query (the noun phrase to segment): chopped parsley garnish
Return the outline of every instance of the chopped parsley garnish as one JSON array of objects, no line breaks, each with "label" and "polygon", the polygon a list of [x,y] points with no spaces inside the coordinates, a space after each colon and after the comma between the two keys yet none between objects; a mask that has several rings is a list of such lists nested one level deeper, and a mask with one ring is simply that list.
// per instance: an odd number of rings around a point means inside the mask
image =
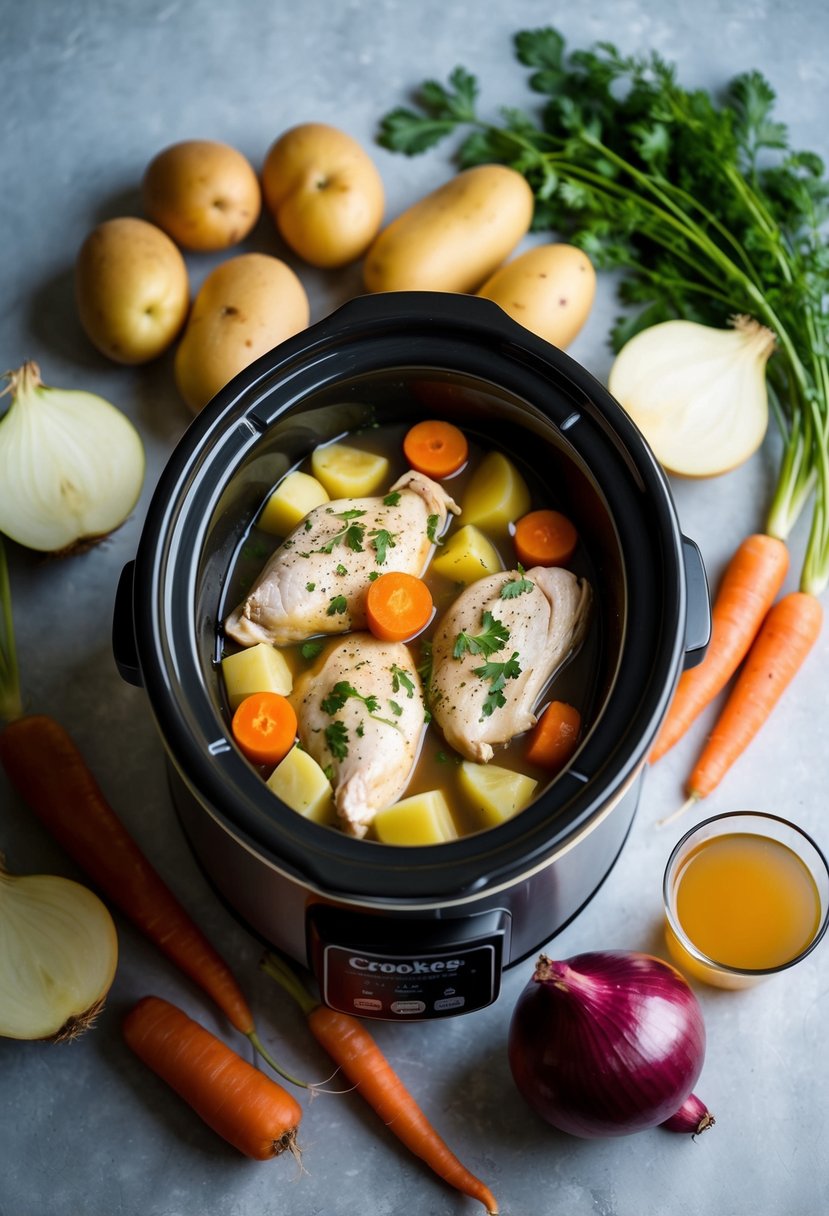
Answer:
[{"label": "chopped parsley garnish", "polygon": [[342,529],[321,546],[317,552],[330,554],[338,544],[343,543],[354,552],[362,552],[365,535],[365,525],[353,521],[366,514],[365,510],[351,509],[335,514],[335,518],[343,520],[345,525]]},{"label": "chopped parsley garnish", "polygon": [[344,614],[347,610],[348,605],[346,597],[342,595],[338,595],[331,598],[327,610],[327,615],[331,616],[336,615]]},{"label": "chopped parsley garnish", "polygon": [[525,572],[523,567],[519,563],[517,566],[518,576],[510,579],[502,585],[499,594],[501,599],[514,599],[526,592],[532,591],[534,587],[534,583],[525,577]]},{"label": "chopped parsley garnish", "polygon": [[437,536],[437,531],[440,521],[440,516],[437,514],[430,514],[427,519],[427,536],[430,542],[434,544],[438,544],[442,543]]},{"label": "chopped parsley garnish", "polygon": [[368,575],[368,581],[373,582],[377,580],[380,576],[378,571],[371,571]]},{"label": "chopped parsley garnish", "polygon": [[269,555],[270,550],[262,541],[250,541],[241,548],[241,557],[250,559],[261,560]]},{"label": "chopped parsley garnish", "polygon": [[399,730],[396,722],[378,715],[379,703],[377,697],[371,694],[364,696],[357,691],[348,681],[338,681],[321,703],[321,707],[325,713],[332,715],[340,711],[349,699],[355,699],[363,703],[370,716],[380,722]]},{"label": "chopped parsley garnish", "polygon": [[393,700],[389,699],[389,705],[393,714],[397,717],[401,716],[403,712],[402,706]]},{"label": "chopped parsley garnish", "polygon": [[309,592],[314,592],[316,584],[313,582],[306,582],[306,590]]},{"label": "chopped parsley garnish", "polygon": [[394,534],[385,529],[376,529],[369,534],[373,546],[376,552],[376,562],[379,566],[385,564],[388,549],[396,547],[396,543],[394,539]]},{"label": "chopped parsley garnish", "polygon": [[348,756],[348,729],[344,722],[337,720],[327,726],[324,732],[327,745],[335,759],[342,760]]},{"label": "chopped parsley garnish", "polygon": [[509,660],[504,662],[490,661],[477,668],[473,669],[475,675],[484,680],[488,680],[490,684],[489,690],[482,706],[481,721],[492,714],[495,709],[501,707],[506,703],[506,699],[502,691],[508,679],[515,679],[520,675],[522,670],[518,661],[518,652],[514,651]]},{"label": "chopped parsley garnish", "polygon": [[310,518],[306,518],[304,523],[304,527],[305,531],[311,530],[312,526],[312,522]]},{"label": "chopped parsley garnish", "polygon": [[424,711],[424,722],[427,726],[431,722],[432,718],[431,712],[427,708]]},{"label": "chopped parsley garnish", "polygon": [[431,682],[433,666],[433,649],[431,640],[424,640],[421,644],[420,652],[421,658],[420,662],[417,668],[418,674],[425,688],[428,689]]},{"label": "chopped parsley garnish", "polygon": [[383,498],[383,504],[392,507],[398,505],[400,500],[401,494],[399,491],[392,491]]},{"label": "chopped parsley garnish", "polygon": [[441,751],[436,752],[436,758],[437,762],[444,764],[448,762],[448,757],[445,752]]},{"label": "chopped parsley garnish", "polygon": [[362,738],[364,734],[364,725],[361,721],[358,725],[355,730],[355,732],[358,737]]},{"label": "chopped parsley garnish", "polygon": [[458,660],[466,653],[473,655],[481,654],[486,657],[502,649],[510,635],[509,630],[503,623],[495,618],[489,610],[483,610],[481,622],[483,631],[480,635],[474,635],[464,632],[459,633],[456,638],[453,650],[453,657]]},{"label": "chopped parsley garnish", "polygon": [[324,642],[312,640],[302,644],[300,648],[300,652],[303,658],[307,660],[311,660],[317,657],[323,649]]},{"label": "chopped parsley garnish", "polygon": [[348,573],[347,569],[342,563],[338,563],[335,573],[340,576],[344,576]]},{"label": "chopped parsley garnish", "polygon": [[414,684],[409,674],[402,668],[393,663],[390,669],[392,674],[392,691],[397,694],[401,688],[405,691],[407,698],[411,699],[414,695]]},{"label": "chopped parsley garnish", "polygon": [[330,783],[333,783],[334,777],[334,771],[333,766],[329,764],[325,766],[323,770],[324,774]]}]

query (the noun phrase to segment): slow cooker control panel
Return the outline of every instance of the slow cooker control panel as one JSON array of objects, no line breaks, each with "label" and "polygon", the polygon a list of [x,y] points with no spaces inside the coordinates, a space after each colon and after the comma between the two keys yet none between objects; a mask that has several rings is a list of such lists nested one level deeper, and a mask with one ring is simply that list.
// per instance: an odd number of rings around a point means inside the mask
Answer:
[{"label": "slow cooker control panel", "polygon": [[394,919],[377,921],[377,917],[332,913],[330,909],[313,909],[309,915],[309,932],[312,962],[325,1003],[338,1010],[366,1018],[397,1021],[434,1019],[474,1011],[492,1003],[499,994],[508,913],[497,911],[455,921],[416,922]]}]

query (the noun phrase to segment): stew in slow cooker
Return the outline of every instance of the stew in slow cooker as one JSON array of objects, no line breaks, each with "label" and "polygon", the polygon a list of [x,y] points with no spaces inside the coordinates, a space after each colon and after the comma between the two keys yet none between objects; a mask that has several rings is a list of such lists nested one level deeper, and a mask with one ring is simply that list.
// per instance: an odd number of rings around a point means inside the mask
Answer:
[{"label": "stew in slow cooker", "polygon": [[414,427],[379,425],[321,446],[282,479],[258,511],[229,576],[235,607],[223,623],[222,673],[230,731],[272,791],[297,812],[354,836],[395,844],[433,844],[495,826],[525,808],[567,764],[583,734],[594,681],[597,649],[591,604],[596,579],[566,505],[556,501],[556,491],[513,460],[447,423],[427,420]]}]

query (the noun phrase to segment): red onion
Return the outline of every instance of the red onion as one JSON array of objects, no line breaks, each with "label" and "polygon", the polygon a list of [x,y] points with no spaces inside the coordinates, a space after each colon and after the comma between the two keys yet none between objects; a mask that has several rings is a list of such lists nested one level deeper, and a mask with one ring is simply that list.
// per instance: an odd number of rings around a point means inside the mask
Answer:
[{"label": "red onion", "polygon": [[700,1122],[707,1112],[701,1103],[683,1117],[678,1116],[701,1071],[705,1049],[705,1029],[698,1000],[684,978],[670,965],[645,953],[591,952],[560,962],[541,955],[532,978],[518,999],[509,1031],[509,1061],[515,1083],[527,1102],[543,1119],[562,1131],[588,1138],[627,1134],[678,1119],[682,1125],[673,1130],[701,1131]]},{"label": "red onion", "polygon": [[677,1111],[660,1125],[670,1131],[690,1133],[695,1137],[713,1126],[716,1121],[714,1117],[704,1104],[695,1094],[691,1094]]}]

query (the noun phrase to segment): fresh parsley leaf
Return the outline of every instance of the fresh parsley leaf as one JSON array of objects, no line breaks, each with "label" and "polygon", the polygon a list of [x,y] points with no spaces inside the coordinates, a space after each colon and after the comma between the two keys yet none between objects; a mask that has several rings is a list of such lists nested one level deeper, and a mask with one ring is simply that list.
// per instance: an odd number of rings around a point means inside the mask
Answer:
[{"label": "fresh parsley leaf", "polygon": [[306,518],[304,523],[304,527],[305,531],[311,530],[312,526],[312,522],[310,518]]},{"label": "fresh parsley leaf", "polygon": [[500,598],[507,600],[515,598],[534,589],[534,583],[525,577],[524,568],[518,563],[517,568],[518,574],[516,578],[512,578],[508,580],[502,586],[499,593]]},{"label": "fresh parsley leaf", "polygon": [[328,764],[323,769],[324,774],[329,782],[333,784],[334,778],[334,770],[332,765]]},{"label": "fresh parsley leaf", "polygon": [[488,656],[502,649],[510,636],[509,629],[488,610],[483,610],[481,622],[483,633],[476,635],[472,635],[466,632],[462,632],[457,635],[453,649],[453,658],[460,659],[465,654]]},{"label": "fresh parsley leaf", "polygon": [[410,700],[414,695],[414,684],[410,676],[406,670],[393,663],[390,668],[392,676],[392,692],[399,693],[401,686]]},{"label": "fresh parsley leaf", "polygon": [[326,614],[330,616],[339,615],[346,613],[348,606],[346,597],[342,595],[337,595],[330,599]]},{"label": "fresh parsley leaf", "polygon": [[[324,732],[327,745],[335,759],[341,760],[346,758],[348,754],[348,728],[342,721],[336,720],[326,727]],[[333,779],[333,774],[328,780]]]},{"label": "fresh parsley leaf", "polygon": [[371,694],[364,696],[347,681],[338,681],[322,701],[321,707],[325,713],[332,715],[340,711],[349,699],[355,699],[363,703],[370,717],[395,729],[399,729],[396,723],[377,714],[379,707],[379,700],[375,695]]},{"label": "fresh parsley leaf", "polygon": [[343,543],[354,552],[362,552],[365,535],[365,525],[354,521],[366,514],[365,510],[357,509],[350,509],[337,513],[331,512],[336,518],[344,521],[345,526],[321,546],[317,552],[330,554],[338,544]]},{"label": "fresh parsley leaf", "polygon": [[383,146],[408,155],[415,155],[435,145],[461,123],[475,120],[475,104],[478,88],[476,79],[462,67],[458,67],[449,75],[449,89],[434,81],[426,81],[421,87],[417,100],[422,112],[399,106],[381,119],[379,141]]},{"label": "fresh parsley leaf", "polygon": [[398,505],[401,497],[400,491],[392,491],[383,498],[383,504],[392,507]]},{"label": "fresh parsley leaf", "polygon": [[368,581],[373,582],[377,580],[380,576],[378,571],[371,571],[368,575]]},{"label": "fresh parsley leaf", "polygon": [[396,547],[396,543],[394,538],[394,534],[385,529],[375,529],[369,535],[373,546],[376,552],[376,562],[379,566],[385,564],[388,549]]},{"label": "fresh parsley leaf", "polygon": [[355,729],[355,733],[358,737],[362,738],[364,735],[364,725],[361,721]]},{"label": "fresh parsley leaf", "polygon": [[261,560],[267,557],[270,552],[269,548],[261,541],[250,541],[241,548],[241,557],[253,560]]},{"label": "fresh parsley leaf", "polygon": [[432,544],[438,544],[442,543],[437,536],[437,531],[440,521],[440,516],[437,514],[430,514],[427,519],[427,537]]},{"label": "fresh parsley leaf", "polygon": [[339,576],[343,576],[348,573],[347,568],[341,563],[339,563],[336,568],[335,573]]},{"label": "fresh parsley leaf", "polygon": [[300,652],[303,658],[310,661],[318,656],[323,649],[324,643],[320,641],[312,640],[302,644],[300,648]]},{"label": "fresh parsley leaf", "polygon": [[348,509],[344,511],[334,513],[335,517],[336,518],[348,521],[356,519],[365,515],[366,511],[363,509],[358,509]]},{"label": "fresh parsley leaf", "polygon": [[393,700],[389,700],[389,704],[393,714],[397,717],[401,716],[403,712],[403,707]]},{"label": "fresh parsley leaf", "polygon": [[499,708],[506,704],[506,700],[503,690],[508,679],[514,679],[522,673],[516,650],[506,662],[494,662],[490,661],[477,668],[473,669],[475,675],[484,680],[489,680],[489,689],[482,705],[480,721],[491,716],[495,709]]},{"label": "fresh parsley leaf", "polygon": [[310,581],[306,583],[306,590],[309,592],[314,592],[316,584]]}]

